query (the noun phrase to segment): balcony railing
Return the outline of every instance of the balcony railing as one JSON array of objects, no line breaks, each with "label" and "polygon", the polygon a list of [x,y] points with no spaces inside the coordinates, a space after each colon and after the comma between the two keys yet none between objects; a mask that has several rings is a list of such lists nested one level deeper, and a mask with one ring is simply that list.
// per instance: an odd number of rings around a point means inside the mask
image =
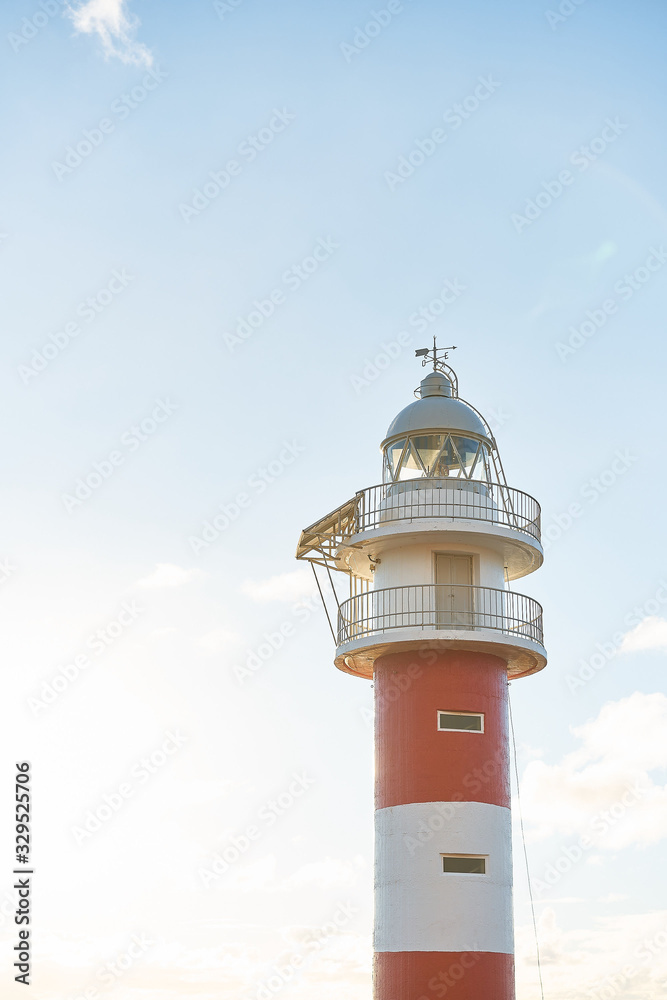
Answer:
[{"label": "balcony railing", "polygon": [[441,479],[418,479],[375,486],[359,492],[356,497],[357,503],[355,529],[359,531],[375,529],[394,522],[408,522],[424,518],[441,518],[475,520],[509,527],[526,533],[540,541],[540,506],[534,498],[523,492],[500,484],[458,479],[445,480]]},{"label": "balcony railing", "polygon": [[468,631],[491,630],[510,636],[528,638],[543,645],[542,610],[540,604],[531,598],[514,592],[487,587],[441,584],[425,584],[383,589],[360,594],[344,602],[338,615],[338,645],[364,637],[396,629],[415,628],[438,630],[459,630]]}]

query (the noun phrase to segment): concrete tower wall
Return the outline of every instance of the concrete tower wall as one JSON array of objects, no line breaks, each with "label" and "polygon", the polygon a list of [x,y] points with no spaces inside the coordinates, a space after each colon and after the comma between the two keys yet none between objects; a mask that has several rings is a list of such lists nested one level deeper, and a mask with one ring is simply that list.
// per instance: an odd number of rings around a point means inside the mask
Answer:
[{"label": "concrete tower wall", "polygon": [[[376,835],[375,1000],[418,1000],[443,995],[456,1000],[512,1000],[514,996],[510,792],[506,662],[499,657],[475,652],[425,648],[380,656],[375,663],[376,740]],[[483,715],[483,732],[438,730],[438,712],[468,712]],[[444,873],[443,855],[483,857],[485,874]]]},{"label": "concrete tower wall", "polygon": [[503,589],[504,585],[504,574],[502,557],[495,551],[483,547],[450,542],[444,534],[437,544],[412,543],[408,544],[400,544],[400,538],[395,546],[386,545],[381,554],[381,560],[376,568],[374,576],[374,589],[379,590],[383,588],[435,583],[435,554],[441,552],[468,554],[473,556],[474,576],[474,585]]}]

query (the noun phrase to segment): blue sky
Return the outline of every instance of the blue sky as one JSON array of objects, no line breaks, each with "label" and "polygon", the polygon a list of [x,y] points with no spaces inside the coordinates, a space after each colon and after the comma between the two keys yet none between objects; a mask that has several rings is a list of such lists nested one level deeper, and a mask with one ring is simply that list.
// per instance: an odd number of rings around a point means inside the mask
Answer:
[{"label": "blue sky", "polygon": [[[665,992],[667,952],[661,944],[649,962],[634,952],[667,927],[661,866],[667,832],[664,816],[667,619],[664,505],[664,310],[667,285],[667,222],[664,163],[665,9],[655,2],[570,4],[541,2],[448,4],[405,0],[364,48],[349,49],[383,4],[225,4],[98,0],[74,7],[9,0],[0,12],[5,94],[0,218],[4,327],[0,387],[5,429],[0,487],[9,575],[0,587],[9,715],[3,760],[34,760],[42,885],[39,999],[77,997],[139,931],[156,941],[116,987],[119,996],[166,1000],[182,996],[255,997],[273,965],[299,949],[313,953],[285,996],[369,997],[372,860],[372,760],[369,686],[334,671],[327,624],[293,555],[300,529],[382,476],[378,443],[421,377],[413,353],[435,334],[455,351],[461,391],[493,423],[509,484],[538,497],[550,541],[545,567],[518,587],[543,603],[549,664],[545,673],[512,686],[531,866],[536,879],[636,782],[647,791],[538,902],[548,997],[578,1000],[602,989],[614,956],[637,972],[615,995],[650,1000]],[[188,739],[89,841],[78,844],[72,829],[177,727]],[[305,771],[314,781],[210,890],[197,873]],[[517,863],[518,998],[535,996],[525,876]],[[84,649],[92,660],[47,709],[30,703]],[[423,333],[409,318],[436,297],[447,279],[464,290]],[[249,500],[215,541],[196,553],[190,540],[224,507],[232,515],[240,493]],[[233,670],[283,627],[284,641],[245,684]],[[141,608],[98,657],[87,640],[113,625],[127,601]],[[196,216],[182,210],[232,160],[239,166]],[[242,343],[232,343],[240,322],[278,292],[273,311]],[[304,936],[331,921],[343,904],[356,912],[308,951]],[[101,482],[80,503],[67,505],[79,480],[97,472]],[[318,245],[322,261],[307,277],[303,263]]]}]

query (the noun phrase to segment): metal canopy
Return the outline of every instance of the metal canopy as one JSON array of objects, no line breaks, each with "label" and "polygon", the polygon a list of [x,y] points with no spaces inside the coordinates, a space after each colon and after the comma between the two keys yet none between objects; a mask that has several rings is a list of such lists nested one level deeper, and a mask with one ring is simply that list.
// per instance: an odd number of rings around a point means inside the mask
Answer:
[{"label": "metal canopy", "polygon": [[336,561],[336,552],[343,541],[358,531],[358,510],[362,493],[359,494],[302,531],[297,548],[296,559],[311,561],[320,565],[350,573],[350,568]]}]

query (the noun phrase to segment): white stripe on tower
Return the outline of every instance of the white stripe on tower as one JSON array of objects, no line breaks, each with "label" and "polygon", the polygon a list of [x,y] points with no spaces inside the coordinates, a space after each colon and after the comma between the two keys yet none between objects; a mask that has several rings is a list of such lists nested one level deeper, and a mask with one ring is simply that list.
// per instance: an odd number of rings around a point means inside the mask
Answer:
[{"label": "white stripe on tower", "polygon": [[[376,849],[376,905],[375,950],[379,952],[513,952],[511,833],[511,811],[505,807],[476,802],[431,803],[406,804],[377,810],[375,827]],[[441,854],[473,854],[486,857],[485,875],[443,873]]]}]

